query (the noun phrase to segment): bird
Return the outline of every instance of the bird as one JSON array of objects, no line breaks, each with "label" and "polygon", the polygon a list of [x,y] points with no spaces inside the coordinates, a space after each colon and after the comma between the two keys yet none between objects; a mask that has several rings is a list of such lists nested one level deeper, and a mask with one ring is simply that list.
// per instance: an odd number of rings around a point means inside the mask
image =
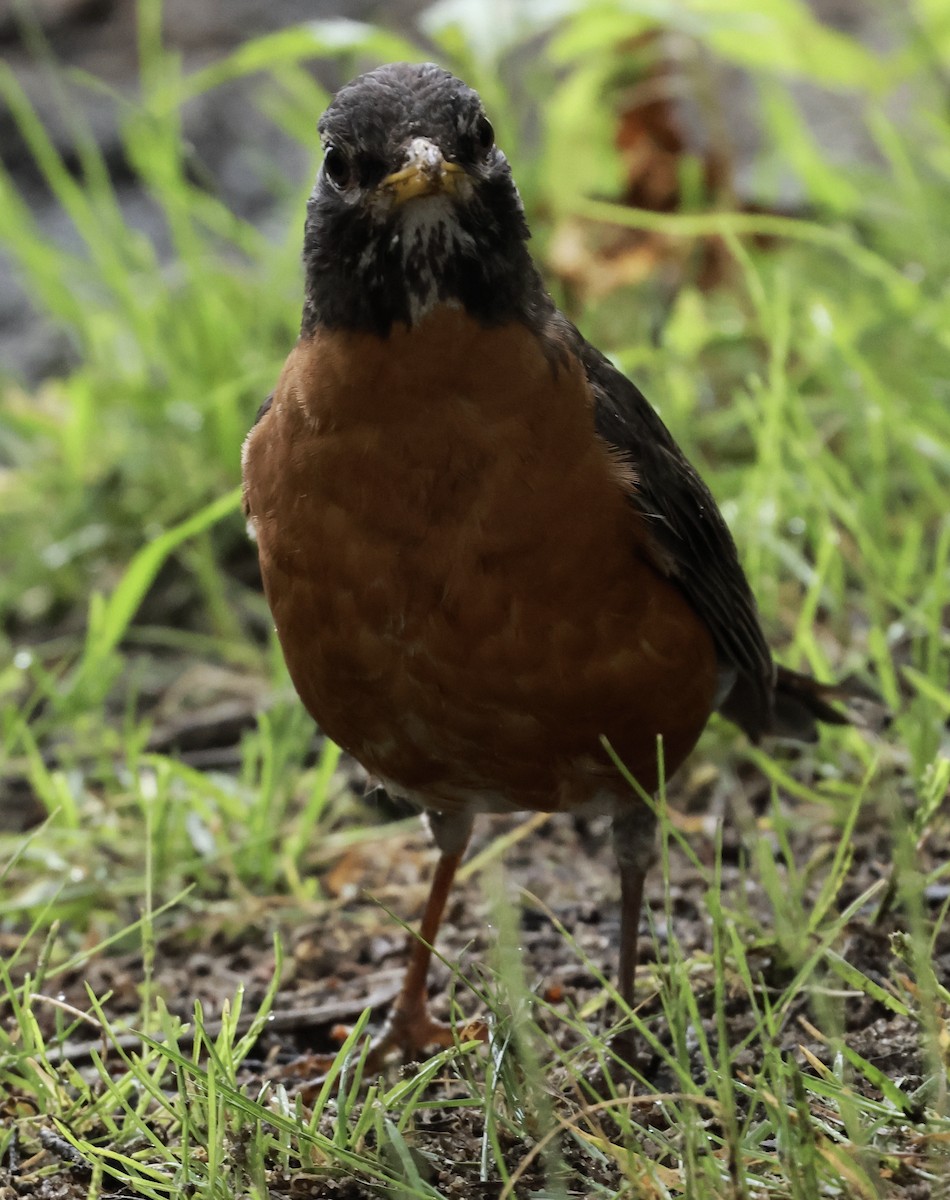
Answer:
[{"label": "bird", "polygon": [[[477,92],[435,63],[392,63],[363,74],[338,90],[318,123],[323,157],[307,207],[303,244],[304,301],[299,337],[243,445],[244,507],[257,547],[265,592],[293,686],[317,725],[390,793],[425,813],[440,856],[401,988],[371,1051],[371,1063],[453,1044],[454,1030],[428,1012],[427,978],[432,950],[455,873],[479,813],[552,812],[610,814],[620,885],[619,998],[632,1007],[644,881],[655,855],[655,815],[644,798],[679,768],[716,710],[757,742],[768,735],[814,741],[818,723],[847,724],[849,691],[775,664],[730,531],[711,493],[645,396],[557,308],[528,249],[529,227],[512,171]],[[616,766],[611,749],[639,785],[633,789]]]}]

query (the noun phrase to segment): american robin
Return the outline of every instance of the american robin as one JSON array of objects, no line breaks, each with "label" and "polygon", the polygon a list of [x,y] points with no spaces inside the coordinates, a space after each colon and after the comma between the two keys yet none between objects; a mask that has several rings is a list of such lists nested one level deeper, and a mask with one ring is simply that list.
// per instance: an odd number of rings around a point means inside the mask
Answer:
[{"label": "american robin", "polygon": [[654,816],[613,765],[604,738],[647,792],[658,785],[658,738],[667,778],[682,764],[715,709],[757,740],[768,733],[814,739],[816,721],[843,723],[849,718],[830,704],[846,694],[774,663],[732,538],[713,497],[644,396],[557,310],[529,254],[526,219],[513,176],[476,92],[436,65],[399,63],[375,70],[342,87],[318,124],[325,154],[307,210],[304,240],[305,298],[300,336],[243,447],[246,508],[256,534],[266,594],[294,686],[317,724],[392,792],[424,810],[441,854],[405,980],[373,1055],[452,1042],[452,1030],[429,1015],[425,987],[431,946],[476,813],[527,810],[610,813],[621,884],[619,994],[632,1002],[643,880],[654,854]]}]

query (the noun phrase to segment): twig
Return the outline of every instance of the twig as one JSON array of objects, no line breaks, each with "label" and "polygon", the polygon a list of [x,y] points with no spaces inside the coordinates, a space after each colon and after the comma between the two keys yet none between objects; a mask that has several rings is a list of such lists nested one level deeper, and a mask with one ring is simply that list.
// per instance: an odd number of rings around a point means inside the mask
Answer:
[{"label": "twig", "polygon": [[[264,1029],[279,1032],[285,1032],[308,1026],[335,1023],[356,1017],[367,1008],[376,1009],[391,1003],[399,991],[398,981],[402,971],[385,972],[393,977],[392,981],[375,989],[365,996],[339,1000],[317,1005],[297,1007],[270,1014]],[[142,1035],[139,1031],[131,1030],[104,1041],[100,1039],[80,1042],[68,1042],[59,1047],[51,1048],[45,1058],[52,1066],[64,1062],[76,1063],[90,1059],[94,1052],[110,1047],[122,1050],[133,1050],[142,1045]],[[236,1024],[236,1034],[246,1033],[256,1019],[256,1013],[241,1014]],[[194,1044],[195,1028],[185,1027],[177,1036],[177,1044],[187,1046]],[[220,1019],[203,1025],[203,1033],[210,1038],[218,1037],[224,1025]],[[154,1041],[166,1041],[163,1034],[151,1034],[150,1039]]]}]

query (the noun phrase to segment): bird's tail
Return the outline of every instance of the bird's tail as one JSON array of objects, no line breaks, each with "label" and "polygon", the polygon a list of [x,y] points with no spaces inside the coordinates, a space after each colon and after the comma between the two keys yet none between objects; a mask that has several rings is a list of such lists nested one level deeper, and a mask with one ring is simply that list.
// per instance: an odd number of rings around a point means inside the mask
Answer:
[{"label": "bird's tail", "polygon": [[817,722],[839,725],[852,725],[881,729],[889,722],[890,715],[882,699],[871,689],[857,680],[849,679],[836,684],[824,684],[809,676],[778,665],[774,693],[774,723],[771,731],[773,735],[807,742],[817,740]]}]

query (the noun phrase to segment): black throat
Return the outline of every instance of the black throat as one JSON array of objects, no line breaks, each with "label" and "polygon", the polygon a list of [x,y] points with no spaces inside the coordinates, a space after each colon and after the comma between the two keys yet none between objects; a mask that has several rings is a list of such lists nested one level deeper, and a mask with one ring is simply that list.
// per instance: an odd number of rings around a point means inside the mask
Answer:
[{"label": "black throat", "polygon": [[[486,326],[513,320],[533,322],[551,305],[523,239],[521,211],[506,213],[507,219],[495,223],[490,240],[462,209],[439,221],[424,213],[398,212],[389,220],[376,226],[363,219],[363,214],[333,212],[323,198],[316,195],[309,201],[304,240],[305,300],[300,334],[307,337],[319,326],[357,330],[386,336],[396,322],[411,325],[436,304],[456,304]],[[409,203],[433,205],[430,200]]]}]

